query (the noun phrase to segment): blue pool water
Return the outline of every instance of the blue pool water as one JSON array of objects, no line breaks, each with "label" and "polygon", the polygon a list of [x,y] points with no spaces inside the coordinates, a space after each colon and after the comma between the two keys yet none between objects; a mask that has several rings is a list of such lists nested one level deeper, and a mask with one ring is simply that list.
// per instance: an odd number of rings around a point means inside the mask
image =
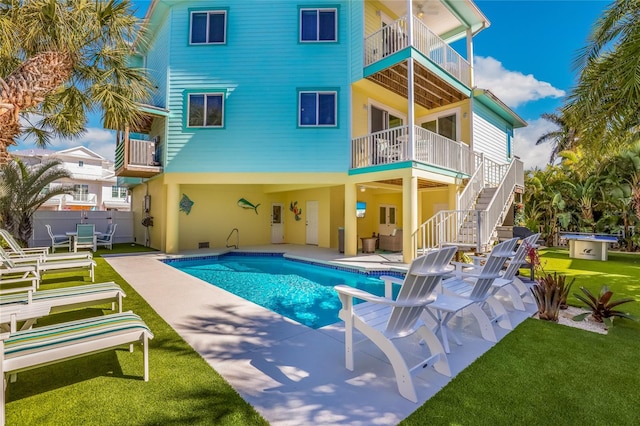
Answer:
[{"label": "blue pool water", "polygon": [[338,314],[341,304],[333,286],[343,284],[362,289],[376,295],[384,295],[384,284],[378,277],[380,273],[368,275],[340,270],[299,261],[285,259],[281,256],[251,256],[230,254],[207,259],[193,260],[166,261],[169,265],[273,311],[313,328],[319,328],[339,321]]}]

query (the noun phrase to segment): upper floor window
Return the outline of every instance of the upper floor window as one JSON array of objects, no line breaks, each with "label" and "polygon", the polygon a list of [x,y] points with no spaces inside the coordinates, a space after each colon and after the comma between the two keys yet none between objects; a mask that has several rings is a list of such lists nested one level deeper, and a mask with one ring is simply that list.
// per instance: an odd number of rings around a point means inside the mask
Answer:
[{"label": "upper floor window", "polygon": [[128,191],[126,187],[112,186],[112,198],[120,198],[125,199],[127,196]]},{"label": "upper floor window", "polygon": [[457,116],[458,115],[454,114],[449,115],[441,116],[435,119],[428,121],[422,122],[421,127],[423,128],[455,141],[457,140]]},{"label": "upper floor window", "polygon": [[81,160],[79,161],[78,162],[78,167],[82,167],[84,166],[84,162]]},{"label": "upper floor window", "polygon": [[211,94],[203,93],[194,93],[188,95],[188,127],[223,127],[224,107],[224,96],[220,93]]},{"label": "upper floor window", "polygon": [[190,35],[190,44],[222,44],[226,43],[226,11],[199,11],[195,12],[191,12]]},{"label": "upper floor window", "polygon": [[337,126],[337,92],[299,92],[299,126]]},{"label": "upper floor window", "polygon": [[300,41],[305,42],[326,42],[337,41],[337,9],[300,9]]},{"label": "upper floor window", "polygon": [[89,197],[89,189],[88,185],[84,184],[75,184],[74,186],[73,199],[76,201],[87,201]]}]

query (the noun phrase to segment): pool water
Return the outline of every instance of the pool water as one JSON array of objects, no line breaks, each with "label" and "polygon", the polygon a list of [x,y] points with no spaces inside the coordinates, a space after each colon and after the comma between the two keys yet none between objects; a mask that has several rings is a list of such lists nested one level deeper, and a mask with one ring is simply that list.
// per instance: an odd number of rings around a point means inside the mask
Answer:
[{"label": "pool water", "polygon": [[340,284],[345,284],[380,296],[384,295],[384,283],[376,276],[334,269],[304,262],[286,259],[281,256],[269,256],[226,255],[215,258],[196,260],[167,261],[171,266],[275,312],[313,328],[319,328],[339,321],[338,314],[341,304],[333,286]]}]

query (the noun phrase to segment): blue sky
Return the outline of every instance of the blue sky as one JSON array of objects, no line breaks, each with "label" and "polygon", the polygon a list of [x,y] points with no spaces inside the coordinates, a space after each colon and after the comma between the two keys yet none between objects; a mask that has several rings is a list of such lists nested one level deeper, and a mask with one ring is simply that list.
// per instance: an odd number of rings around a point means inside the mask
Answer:
[{"label": "blue sky", "polygon": [[[575,83],[576,75],[571,66],[579,49],[583,47],[595,21],[611,2],[596,0],[529,0],[476,0],[476,4],[492,24],[474,38],[475,72],[476,86],[490,90],[499,97],[529,124],[526,128],[516,130],[514,151],[525,163],[526,168],[546,166],[550,151],[550,145],[535,146],[535,141],[543,134],[554,128],[550,123],[540,118],[540,114],[547,112],[552,113],[563,104],[563,100]],[[83,145],[113,161],[115,150],[115,138],[112,132],[103,129],[100,116],[92,116],[87,131],[81,138],[73,140],[55,140],[50,148],[60,150],[79,145]],[[150,0],[132,0],[139,9],[137,15],[143,18]],[[33,148],[30,144],[22,143],[10,150]]]}]

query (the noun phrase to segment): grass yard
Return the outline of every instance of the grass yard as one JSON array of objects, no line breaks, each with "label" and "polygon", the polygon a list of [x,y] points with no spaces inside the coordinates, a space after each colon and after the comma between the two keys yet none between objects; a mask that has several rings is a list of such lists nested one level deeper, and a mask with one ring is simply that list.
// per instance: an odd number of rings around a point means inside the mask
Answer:
[{"label": "grass yard", "polygon": [[[156,336],[150,343],[150,381],[145,383],[142,379],[143,369],[141,348],[137,347],[133,354],[126,349],[106,352],[19,373],[18,381],[7,386],[6,425],[244,425],[259,425],[268,423],[164,321],[98,254],[106,253],[148,250],[140,246],[133,247],[120,245],[112,251],[99,250],[97,255],[96,282],[115,281],[125,290],[124,309],[131,310],[141,316]],[[80,284],[90,282],[86,272],[45,275],[41,289]],[[103,309],[83,309],[52,315],[38,321],[41,325],[103,314]],[[111,312],[105,304],[104,313]]]},{"label": "grass yard", "polygon": [[[607,336],[532,319],[528,319],[459,375],[446,387],[400,424],[405,425],[628,425],[640,423],[640,378],[640,323],[618,318]],[[169,425],[195,424],[210,425],[259,425],[267,422],[247,403],[185,342],[150,307],[99,255],[105,253],[139,251],[145,248],[119,245],[112,252],[100,250],[97,255],[96,281],[117,281],[127,293],[124,303],[125,310],[132,310],[143,318],[156,336],[150,343],[150,382],[142,382],[142,353],[139,349],[132,354],[125,349],[103,353],[20,373],[16,383],[9,384],[6,410],[8,425]],[[556,271],[577,277],[571,293],[578,292],[581,285],[597,293],[602,284],[608,284],[614,292],[614,299],[631,296],[640,301],[640,255],[611,253],[609,262],[569,259],[567,250],[546,250],[541,258],[546,272]],[[82,273],[45,275],[41,289],[82,284]],[[103,309],[85,309],[51,316],[39,321],[41,325],[103,313]],[[624,310],[640,317],[640,302],[621,305]],[[578,300],[571,296],[568,303],[579,305]]]},{"label": "grass yard", "polygon": [[[461,373],[446,387],[401,423],[401,425],[629,425],[640,424],[640,323],[624,319],[616,319],[607,336],[533,319],[527,319],[494,347]],[[569,259],[567,250],[551,249],[542,252],[542,263],[546,272],[557,272],[576,277],[568,302],[572,305],[582,306],[572,293],[581,293],[579,286],[585,286],[597,295],[602,284],[607,284],[614,293],[613,300],[628,297],[634,297],[636,302],[621,305],[619,309],[640,317],[640,254],[609,253],[609,262]]]}]

